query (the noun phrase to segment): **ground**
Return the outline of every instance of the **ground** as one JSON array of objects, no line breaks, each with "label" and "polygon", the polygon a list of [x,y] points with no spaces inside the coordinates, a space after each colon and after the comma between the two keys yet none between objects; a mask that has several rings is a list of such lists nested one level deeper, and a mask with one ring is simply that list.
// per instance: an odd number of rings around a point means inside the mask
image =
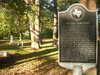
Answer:
[{"label": "ground", "polygon": [[[54,40],[50,39],[45,39],[44,41],[43,39],[43,44],[42,44],[40,49],[36,50],[30,48],[30,40],[24,40],[24,47],[17,46],[16,43],[12,44],[13,45],[9,44],[9,42],[4,40],[0,41],[0,51],[6,51],[12,54],[12,55],[9,59],[8,57],[9,61],[6,59],[5,58],[5,62],[2,62],[0,61],[1,62],[0,67],[1,68],[0,71],[0,75],[71,75],[72,71],[68,69],[63,68],[58,65],[58,51],[54,46],[53,48],[52,41]],[[89,74],[87,75],[91,75],[93,74]]]},{"label": "ground", "polygon": [[0,75],[65,75],[71,70],[67,70],[63,68],[58,65],[58,52],[56,48],[52,46],[52,39],[45,39],[44,41],[43,39],[43,44],[42,44],[40,49],[38,50],[34,50],[30,48],[30,41],[28,40],[24,40],[24,45],[23,49],[22,47],[19,47],[15,44],[11,45],[7,42],[2,40],[0,44],[0,51],[6,51],[12,54],[14,55],[10,58],[12,59],[9,58],[10,61],[11,59],[11,63],[8,64],[8,61],[6,65],[5,63],[1,65]]}]

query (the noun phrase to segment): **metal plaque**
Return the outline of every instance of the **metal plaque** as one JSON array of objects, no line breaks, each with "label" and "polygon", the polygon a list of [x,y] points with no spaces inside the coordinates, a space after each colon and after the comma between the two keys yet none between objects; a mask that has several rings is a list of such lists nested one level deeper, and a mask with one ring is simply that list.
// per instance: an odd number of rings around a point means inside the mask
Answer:
[{"label": "metal plaque", "polygon": [[58,46],[59,48],[59,61],[62,62],[67,62],[84,63],[96,63],[96,33],[97,35],[96,28],[96,12],[94,11],[90,11],[84,6],[80,4],[76,5],[74,5],[70,7],[65,11],[59,13],[58,18],[59,16],[59,24],[58,28],[59,42],[58,40],[59,44]]}]

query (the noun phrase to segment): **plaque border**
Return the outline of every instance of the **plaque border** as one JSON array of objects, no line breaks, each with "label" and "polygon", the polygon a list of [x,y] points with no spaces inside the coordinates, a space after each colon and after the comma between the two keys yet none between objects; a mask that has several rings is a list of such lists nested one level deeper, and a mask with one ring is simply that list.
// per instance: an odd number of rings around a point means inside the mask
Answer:
[{"label": "plaque border", "polygon": [[65,13],[71,9],[72,7],[76,6],[80,6],[86,10],[88,12],[96,12],[96,40],[97,38],[96,43],[96,63],[79,63],[65,62],[60,62],[60,39],[59,36],[60,38],[59,32],[60,34],[59,30],[58,31],[58,64],[63,67],[65,68],[74,69],[72,68],[76,65],[79,65],[83,67],[83,71],[85,71],[89,69],[90,68],[96,67],[96,66],[98,62],[98,38],[99,40],[98,36],[99,32],[98,31],[98,22],[97,18],[98,20],[97,14],[97,10],[90,10],[82,4],[80,3],[74,3],[76,4],[72,4],[71,7],[70,5],[68,9],[64,11],[58,12],[58,28],[59,29],[61,29],[59,27],[60,27],[59,24],[59,14],[64,13]]}]

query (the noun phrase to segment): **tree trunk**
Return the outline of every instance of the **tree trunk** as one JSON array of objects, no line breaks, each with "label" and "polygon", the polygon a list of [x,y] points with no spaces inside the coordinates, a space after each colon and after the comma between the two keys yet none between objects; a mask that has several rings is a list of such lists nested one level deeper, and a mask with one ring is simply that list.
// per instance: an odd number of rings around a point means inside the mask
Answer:
[{"label": "tree trunk", "polygon": [[22,48],[23,46],[22,35],[22,33],[20,33],[19,40],[19,41],[21,45]]},{"label": "tree trunk", "polygon": [[87,2],[88,0],[80,0],[80,3],[86,6],[87,7],[88,7],[88,3]]},{"label": "tree trunk", "polygon": [[35,5],[36,9],[35,13],[36,11],[35,15],[35,19],[34,24],[33,26],[33,20],[31,15],[28,15],[30,27],[31,40],[32,42],[31,43],[31,47],[34,49],[39,49],[40,46],[39,43],[40,29],[40,18],[39,20],[40,16],[40,4],[39,0],[35,0]]},{"label": "tree trunk", "polygon": [[[40,0],[34,0],[34,2],[32,0],[26,1],[28,0],[25,0],[26,4],[29,4],[30,5],[32,9],[35,8],[35,18],[34,25],[33,24],[33,17],[32,16],[34,15],[30,15],[30,14],[29,12],[27,16],[29,20],[30,29],[31,39],[31,47],[34,49],[39,49],[40,45],[39,47],[39,43],[40,29]],[[35,5],[35,7],[33,6],[33,2]],[[32,12],[32,14],[33,14],[33,13]],[[33,11],[34,11],[34,10],[33,10]]]},{"label": "tree trunk", "polygon": [[80,4],[81,3],[86,6],[89,10],[96,10],[96,0],[80,0]]},{"label": "tree trunk", "polygon": [[57,29],[58,25],[57,27],[58,23],[58,17],[57,6],[57,2],[58,1],[54,0],[54,19],[53,32],[53,40],[54,42],[53,43],[55,47],[57,44]]},{"label": "tree trunk", "polygon": [[29,14],[28,13],[29,24],[31,37],[31,48],[33,48],[34,50],[35,46],[35,40],[34,36],[35,36],[33,24],[33,20],[31,15]]},{"label": "tree trunk", "polygon": [[36,11],[35,14],[35,18],[34,27],[35,25],[34,29],[35,28],[34,32],[35,34],[34,36],[35,40],[34,38],[35,42],[35,48],[38,49],[39,49],[40,45],[39,46],[40,36],[40,0],[35,0]]},{"label": "tree trunk", "polygon": [[92,10],[96,10],[96,0],[88,0],[88,9]]}]

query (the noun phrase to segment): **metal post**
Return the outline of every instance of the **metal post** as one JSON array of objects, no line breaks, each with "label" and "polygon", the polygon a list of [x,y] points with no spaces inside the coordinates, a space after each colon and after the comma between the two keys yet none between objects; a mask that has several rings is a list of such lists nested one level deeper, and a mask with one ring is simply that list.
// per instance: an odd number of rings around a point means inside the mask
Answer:
[{"label": "metal post", "polygon": [[74,65],[73,74],[74,75],[83,75],[82,68],[82,66],[76,65],[75,67]]}]

